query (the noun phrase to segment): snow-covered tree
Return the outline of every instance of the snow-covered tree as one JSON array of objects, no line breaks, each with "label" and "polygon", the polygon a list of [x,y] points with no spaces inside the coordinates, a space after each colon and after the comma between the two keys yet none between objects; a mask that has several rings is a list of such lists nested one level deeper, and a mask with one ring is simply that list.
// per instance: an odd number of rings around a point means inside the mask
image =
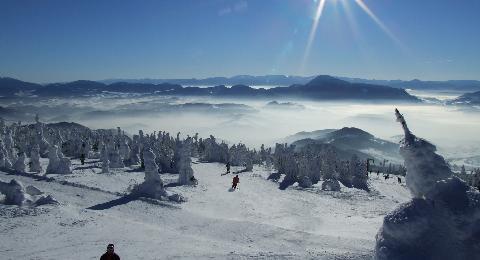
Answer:
[{"label": "snow-covered tree", "polygon": [[113,139],[108,139],[107,141],[108,159],[110,162],[109,166],[111,167],[109,168],[121,168],[125,167],[125,166],[119,152],[118,147],[119,146],[114,143]]},{"label": "snow-covered tree", "polygon": [[276,144],[274,155],[274,166],[277,170],[279,174],[284,174],[285,176],[283,180],[280,184],[280,189],[284,189],[298,181],[299,172],[297,163],[295,157],[294,150],[295,146],[289,146],[286,144]]},{"label": "snow-covered tree", "polygon": [[53,145],[49,147],[48,154],[49,162],[46,170],[46,174],[57,174],[57,171],[59,164],[60,161],[57,153],[58,147],[55,145]]},{"label": "snow-covered tree", "polygon": [[104,144],[102,144],[101,147],[101,155],[102,169],[102,173],[109,173],[110,171],[110,167],[109,154],[107,148],[108,147]]},{"label": "snow-covered tree", "polygon": [[46,204],[59,204],[51,195],[47,195],[42,192],[37,188],[30,185],[25,188],[23,184],[19,181],[13,179],[9,182],[4,182],[0,181],[0,193],[4,194],[5,198],[4,202],[5,204],[21,206],[38,206]]},{"label": "snow-covered tree", "polygon": [[30,155],[30,171],[37,173],[41,173],[42,169],[40,162],[40,149],[38,145],[35,145],[32,149]]},{"label": "snow-covered tree", "polygon": [[10,168],[12,167],[12,163],[9,158],[8,155],[8,153],[5,148],[3,141],[0,138],[0,167]]},{"label": "snow-covered tree", "polygon": [[196,181],[195,181],[193,169],[191,167],[191,150],[192,140],[189,136],[184,142],[180,142],[177,147],[179,151],[179,159],[177,163],[178,170],[179,174],[178,183],[181,185],[192,185],[196,184]]},{"label": "snow-covered tree", "polygon": [[0,181],[0,193],[4,194],[5,198],[4,203],[8,205],[15,205],[22,206],[26,199],[25,193],[26,194],[23,184],[13,179],[8,183]]},{"label": "snow-covered tree", "polygon": [[352,177],[352,186],[356,188],[361,189],[368,191],[369,191],[368,182],[367,184],[368,178],[366,166],[366,163],[362,162],[356,155],[353,155],[350,161],[350,174]]},{"label": "snow-covered tree", "polygon": [[335,150],[333,146],[326,146],[323,150],[321,154],[321,169],[322,177],[325,181],[326,180],[336,179],[337,174],[336,171],[336,154]]},{"label": "snow-covered tree", "polygon": [[14,170],[18,172],[25,173],[26,171],[26,156],[24,152],[21,152],[13,166]]},{"label": "snow-covered tree", "polygon": [[340,161],[338,164],[337,170],[338,174],[338,181],[342,183],[343,185],[347,187],[352,188],[353,186],[352,187],[353,176],[349,175],[351,174],[350,167],[350,161]]},{"label": "snow-covered tree", "polygon": [[131,147],[130,152],[128,158],[128,165],[136,165],[140,163],[140,159],[139,156],[140,152],[138,144],[133,144],[132,149]]},{"label": "snow-covered tree", "polygon": [[71,166],[71,162],[69,158],[65,157],[62,152],[58,149],[57,148],[57,153],[59,161],[58,163],[57,172],[59,174],[71,174],[72,172]]},{"label": "snow-covered tree", "polygon": [[167,196],[167,193],[164,188],[164,184],[160,176],[158,166],[155,161],[155,156],[151,149],[146,149],[144,152],[145,175],[144,182],[137,186],[133,191],[134,194],[137,195],[149,197],[149,198],[160,199]]},{"label": "snow-covered tree", "polygon": [[405,120],[398,110],[394,110],[398,120],[402,125],[405,136],[401,143],[400,154],[404,159],[407,170],[406,179],[407,186],[413,196],[412,200],[400,206],[384,218],[383,225],[376,237],[375,258],[379,260],[414,259],[477,259],[480,254],[480,247],[476,246],[480,238],[477,230],[480,230],[480,206],[478,202],[480,195],[477,191],[473,191],[462,181],[455,176],[448,166],[443,157],[435,153],[436,147],[427,141],[412,134],[408,128]]}]

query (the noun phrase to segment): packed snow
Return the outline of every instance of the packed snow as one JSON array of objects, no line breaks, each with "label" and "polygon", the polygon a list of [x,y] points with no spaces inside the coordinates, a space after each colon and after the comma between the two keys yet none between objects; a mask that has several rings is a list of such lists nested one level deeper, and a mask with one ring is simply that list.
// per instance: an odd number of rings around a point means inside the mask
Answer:
[{"label": "packed snow", "polygon": [[[147,200],[132,200],[122,195],[127,193],[132,179],[140,182],[144,174],[140,172],[129,172],[128,168],[110,173],[105,177],[99,168],[74,170],[72,177],[64,181],[68,175],[51,175],[55,181],[39,181],[30,176],[16,175],[0,172],[0,180],[14,178],[28,185],[34,184],[43,191],[54,195],[60,205],[21,209],[0,204],[0,241],[0,259],[98,259],[108,243],[114,243],[116,252],[124,259],[165,259],[174,258],[197,259],[232,259],[255,258],[295,259],[316,258],[364,259],[373,257],[374,237],[381,224],[384,215],[399,204],[410,199],[409,191],[392,179],[386,180],[375,175],[370,179],[373,189],[371,193],[356,189],[343,187],[341,192],[327,192],[315,187],[305,190],[295,187],[281,191],[276,183],[266,180],[271,170],[255,166],[253,171],[239,174],[240,179],[239,190],[228,192],[233,174],[221,176],[226,165],[218,163],[202,163],[194,161],[192,168],[199,182],[198,186],[184,186],[166,187],[167,191],[181,194],[187,198],[186,202],[180,204],[171,202],[160,203]],[[178,175],[174,174],[161,174],[166,183],[176,183]],[[231,167],[235,171],[242,167]],[[81,164],[74,160],[74,165]]]}]

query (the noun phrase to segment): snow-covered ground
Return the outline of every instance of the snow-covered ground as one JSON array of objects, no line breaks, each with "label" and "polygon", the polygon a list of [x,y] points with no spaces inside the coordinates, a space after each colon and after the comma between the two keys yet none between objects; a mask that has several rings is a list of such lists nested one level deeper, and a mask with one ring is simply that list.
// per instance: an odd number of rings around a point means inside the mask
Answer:
[{"label": "snow-covered ground", "polygon": [[[270,171],[262,167],[255,167],[253,172],[240,173],[239,189],[233,192],[229,191],[233,174],[221,176],[225,169],[223,164],[193,162],[192,167],[199,182],[197,187],[185,186],[167,187],[168,191],[183,194],[189,201],[180,204],[142,200],[131,200],[120,195],[127,192],[129,185],[143,181],[144,173],[127,168],[105,175],[99,174],[94,161],[89,161],[84,167],[74,160],[74,174],[62,176],[48,175],[55,179],[48,181],[0,172],[0,180],[9,181],[13,178],[27,185],[33,185],[53,196],[61,203],[57,206],[43,206],[34,208],[0,205],[0,259],[98,259],[109,243],[114,243],[116,252],[124,259],[351,259],[372,258],[376,234],[382,223],[383,217],[400,203],[408,201],[411,197],[407,189],[393,178],[386,180],[373,174],[370,181],[372,193],[343,187],[341,192],[326,192],[320,190],[321,183],[307,190],[294,186],[283,191],[278,189],[278,184],[267,180]],[[162,177],[167,185],[175,181],[178,175],[163,174]]]}]

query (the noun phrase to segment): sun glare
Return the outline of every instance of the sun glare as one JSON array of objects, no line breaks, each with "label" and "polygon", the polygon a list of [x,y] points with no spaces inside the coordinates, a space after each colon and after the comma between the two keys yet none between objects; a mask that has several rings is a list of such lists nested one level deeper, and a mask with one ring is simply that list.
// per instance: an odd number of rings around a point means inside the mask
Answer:
[{"label": "sun glare", "polygon": [[[300,68],[300,73],[303,74],[305,73],[305,69],[308,59],[310,56],[311,49],[316,36],[318,25],[325,7],[327,0],[313,0],[316,4],[316,8],[315,15],[313,18],[312,25],[309,34],[304,54]],[[365,3],[363,0],[353,0],[349,1],[345,0],[328,0],[328,2],[333,2],[334,5],[336,2],[340,1],[348,7],[349,2],[354,2],[367,14],[386,35],[398,46],[404,51],[406,50],[405,46],[401,42],[389,29],[373,12]]]},{"label": "sun glare", "polygon": [[301,66],[301,73],[303,74],[306,64],[307,60],[310,55],[310,50],[315,37],[319,21],[323,11],[325,4],[326,0],[319,0],[317,6],[317,7],[313,21],[312,27],[310,31],[308,40]]}]

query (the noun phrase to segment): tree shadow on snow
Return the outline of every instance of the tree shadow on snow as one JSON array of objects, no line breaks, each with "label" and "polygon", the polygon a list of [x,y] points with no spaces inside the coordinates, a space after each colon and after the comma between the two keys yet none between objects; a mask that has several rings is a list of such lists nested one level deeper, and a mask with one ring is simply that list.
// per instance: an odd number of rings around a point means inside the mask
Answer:
[{"label": "tree shadow on snow", "polygon": [[135,197],[130,195],[127,195],[107,202],[95,205],[88,208],[86,209],[97,210],[102,210],[109,209],[113,207],[126,204],[136,199]]},{"label": "tree shadow on snow", "polygon": [[6,173],[8,174],[6,175],[16,175],[28,177],[33,179],[37,181],[45,181],[49,182],[50,181],[54,181],[54,179],[50,177],[47,177],[44,175],[37,174],[25,172],[19,172],[12,169],[4,168],[0,168],[0,170]]},{"label": "tree shadow on snow", "polygon": [[144,170],[143,168],[139,167],[134,167],[136,168],[132,168],[125,171],[126,172],[130,173],[133,172],[143,172]]},{"label": "tree shadow on snow", "polygon": [[80,166],[73,168],[73,170],[83,170],[96,168],[100,168],[99,166],[92,164],[94,165]]},{"label": "tree shadow on snow", "polygon": [[173,183],[169,183],[163,186],[166,188],[167,187],[174,187],[181,186],[181,184],[177,182],[171,182]]},{"label": "tree shadow on snow", "polygon": [[250,172],[252,171],[245,169],[241,169],[243,170],[235,171],[231,174],[237,174],[246,172]]}]

